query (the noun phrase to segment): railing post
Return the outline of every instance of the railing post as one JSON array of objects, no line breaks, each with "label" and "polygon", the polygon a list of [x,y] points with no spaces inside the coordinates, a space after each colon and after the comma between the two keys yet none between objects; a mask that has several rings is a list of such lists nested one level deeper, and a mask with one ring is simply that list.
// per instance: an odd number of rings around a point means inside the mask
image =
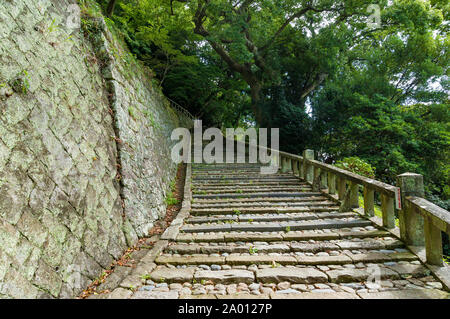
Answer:
[{"label": "railing post", "polygon": [[328,187],[328,175],[326,171],[322,171],[321,169],[321,179],[320,188],[323,189],[327,189]]},{"label": "railing post", "polygon": [[314,160],[314,151],[312,150],[305,150],[303,153],[304,162],[303,163],[303,168],[304,176],[305,180],[311,183],[313,182],[313,169],[312,165],[308,164],[307,161],[308,160]]},{"label": "railing post", "polygon": [[336,175],[330,172],[328,172],[328,192],[331,196],[332,195],[336,194]]},{"label": "railing post", "polygon": [[281,172],[284,173],[286,172],[286,158],[284,156],[280,155],[281,165]]},{"label": "railing post", "polygon": [[314,167],[314,176],[312,188],[313,192],[319,192],[321,188],[321,169],[317,167]]},{"label": "railing post", "polygon": [[351,182],[350,185],[350,204],[352,208],[358,208],[359,206],[359,193],[358,195],[359,186],[358,184]]},{"label": "railing post", "polygon": [[430,217],[426,217],[424,220],[424,229],[426,252],[426,259],[428,264],[439,266],[443,266],[443,257],[442,238],[442,234],[440,229],[434,226],[432,222]]},{"label": "railing post", "polygon": [[339,200],[343,200],[345,196],[346,190],[346,181],[343,177],[339,177],[338,180],[338,198]]},{"label": "railing post", "polygon": [[292,160],[292,167],[293,173],[296,177],[299,173],[299,162],[296,160]]},{"label": "railing post", "polygon": [[374,216],[374,190],[369,188],[366,186],[365,185],[363,193],[364,199],[364,212],[366,216],[370,216],[370,217]]},{"label": "railing post", "polygon": [[305,179],[304,166],[304,160],[301,160],[303,161],[298,163],[299,167],[299,176],[301,179]]},{"label": "railing post", "polygon": [[282,171],[283,173],[287,173],[292,171],[291,159],[287,158],[288,157],[281,156],[282,162]]},{"label": "railing post", "polygon": [[396,182],[398,187],[400,187],[402,200],[402,210],[399,211],[399,222],[401,239],[407,243],[405,244],[416,246],[424,246],[424,220],[420,213],[413,208],[411,204],[410,206],[405,199],[408,196],[424,197],[423,175],[411,173],[405,173],[397,176]]},{"label": "railing post", "polygon": [[391,229],[395,228],[395,217],[394,202],[394,198],[389,196],[385,194],[381,194],[381,204],[382,214],[383,226],[389,229]]}]

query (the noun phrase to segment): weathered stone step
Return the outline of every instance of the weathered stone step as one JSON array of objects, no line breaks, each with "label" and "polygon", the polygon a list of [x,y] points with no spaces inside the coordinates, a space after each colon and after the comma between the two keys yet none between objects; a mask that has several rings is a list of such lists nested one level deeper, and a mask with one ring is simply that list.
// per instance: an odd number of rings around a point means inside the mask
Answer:
[{"label": "weathered stone step", "polygon": [[188,224],[182,227],[181,231],[185,233],[212,232],[242,231],[257,232],[268,232],[292,230],[292,231],[299,230],[328,229],[333,229],[371,226],[372,222],[363,218],[356,219],[353,218],[348,220],[344,219],[329,219],[309,221],[285,222],[272,222],[250,223],[226,224],[207,225],[201,224]]},{"label": "weathered stone step", "polygon": [[306,241],[311,240],[320,241],[355,238],[365,238],[388,237],[392,235],[388,232],[379,230],[361,231],[335,230],[331,230],[328,232],[306,231],[295,231],[284,233],[251,233],[247,232],[225,233],[211,233],[207,234],[187,233],[181,233],[176,237],[177,242],[228,242],[270,242],[293,241]]},{"label": "weathered stone step", "polygon": [[300,186],[304,185],[304,186],[308,185],[307,183],[303,183],[298,180],[297,181],[291,180],[285,180],[281,179],[277,181],[276,180],[272,181],[241,181],[243,182],[235,181],[231,181],[225,182],[219,181],[215,183],[196,183],[198,182],[193,183],[193,186],[197,188],[204,187],[212,187],[233,186],[256,186],[263,185],[267,186],[272,185],[293,185]]},{"label": "weathered stone step", "polygon": [[[236,283],[244,283],[248,285],[253,283],[272,284],[278,284],[287,282],[291,284],[308,284],[339,284],[339,287],[347,286],[353,291],[353,287],[359,288],[362,284],[374,277],[374,272],[377,272],[381,280],[402,280],[403,276],[414,274],[410,277],[419,278],[423,278],[429,275],[430,271],[421,265],[406,265],[387,266],[380,265],[375,267],[359,269],[355,269],[319,270],[313,267],[306,267],[282,266],[260,269],[253,271],[239,269],[221,270],[216,271],[208,270],[196,270],[195,268],[177,269],[172,269],[159,266],[150,274],[151,280],[155,282],[174,283],[183,283],[190,282],[199,284],[208,283],[226,285]],[[422,293],[432,289],[412,289],[404,288],[400,290],[379,292],[373,294],[395,293],[398,297],[404,293],[409,296],[428,296]],[[362,297],[369,298],[368,293],[358,289],[357,293]],[[448,297],[448,293],[439,291],[439,296],[443,298]],[[271,297],[281,295],[272,291]],[[297,291],[295,295],[299,295],[304,294]],[[333,291],[329,289],[326,291]]]},{"label": "weathered stone step", "polygon": [[197,194],[207,195],[210,194],[221,194],[226,195],[230,194],[257,193],[271,192],[275,191],[282,192],[289,192],[306,191],[310,191],[313,189],[310,187],[287,187],[257,188],[236,188],[232,187],[234,188],[229,188],[213,189],[206,191],[197,190],[197,189],[193,190],[194,199]]},{"label": "weathered stone step", "polygon": [[316,201],[323,201],[328,199],[320,193],[315,193],[318,195],[309,195],[294,197],[259,197],[239,198],[217,199],[197,199],[193,201],[192,206],[199,205],[210,205],[218,204],[239,203],[262,202],[302,202],[307,201],[311,202]]},{"label": "weathered stone step", "polygon": [[320,199],[322,200],[309,201],[285,202],[240,202],[225,204],[227,203],[215,204],[191,204],[192,209],[209,209],[226,208],[249,207],[264,207],[268,208],[277,207],[293,207],[316,206],[324,206],[328,205],[332,206],[336,206],[335,202],[328,200]]},{"label": "weathered stone step", "polygon": [[215,175],[217,176],[194,177],[191,179],[195,182],[200,181],[214,182],[214,181],[237,180],[244,181],[248,180],[261,181],[272,181],[276,180],[291,181],[300,181],[299,178],[292,175],[286,175],[274,174],[272,175],[264,175],[264,177],[261,175],[241,175],[229,176]]},{"label": "weathered stone step", "polygon": [[233,283],[241,283],[250,284],[255,281],[254,273],[250,271],[244,270],[234,269],[229,270],[225,270],[213,271],[207,270],[197,271],[194,275],[194,279],[198,282],[206,281],[210,281],[214,283],[228,284]]},{"label": "weathered stone step", "polygon": [[226,177],[230,176],[251,175],[260,176],[260,170],[258,169],[239,169],[237,170],[221,170],[197,171],[193,171],[192,177],[196,178],[199,177],[214,177],[221,176],[219,177],[226,176]]},{"label": "weathered stone step", "polygon": [[208,170],[213,169],[223,168],[224,169],[245,168],[258,168],[263,166],[265,166],[259,163],[213,163],[209,164],[203,163],[193,163],[192,166],[193,170],[208,169]]},{"label": "weathered stone step", "polygon": [[328,282],[328,278],[325,273],[314,268],[292,268],[279,267],[273,268],[260,269],[256,271],[256,280],[261,283],[272,283],[289,282],[293,284],[307,284],[324,283]]},{"label": "weathered stone step", "polygon": [[313,212],[337,212],[340,208],[337,206],[331,206],[327,205],[323,206],[322,205],[318,206],[310,205],[312,206],[286,207],[276,207],[268,208],[264,207],[258,208],[260,207],[250,208],[246,207],[228,208],[206,209],[191,209],[191,215],[218,215],[241,214],[283,214],[290,213]]},{"label": "weathered stone step", "polygon": [[286,244],[278,244],[254,246],[252,245],[240,245],[232,246],[223,244],[214,246],[210,245],[205,246],[196,244],[183,244],[178,243],[173,245],[168,246],[165,252],[176,254],[211,254],[216,253],[220,254],[227,253],[229,254],[234,253],[248,253],[250,248],[253,247],[260,248],[262,252],[270,253],[277,252],[290,252],[291,248]]},{"label": "weathered stone step", "polygon": [[160,256],[154,261],[158,264],[185,265],[247,265],[271,265],[275,264],[286,265],[305,265],[309,266],[320,265],[340,265],[358,263],[383,263],[403,261],[413,261],[418,260],[418,257],[408,252],[394,252],[390,253],[372,252],[359,254],[343,253],[336,255],[328,255],[304,256],[284,254],[285,255],[266,255],[262,254],[254,255],[233,255],[225,257],[221,256],[197,255],[169,256]]},{"label": "weathered stone step", "polygon": [[193,181],[192,184],[195,187],[202,187],[206,186],[210,187],[217,186],[223,186],[246,185],[265,185],[269,186],[274,185],[310,185],[299,180],[291,179],[282,179],[260,180],[224,180],[220,179],[212,181]]},{"label": "weathered stone step", "polygon": [[195,268],[176,269],[172,269],[163,267],[157,267],[150,275],[150,279],[155,282],[179,283],[189,282],[192,281],[195,272]]},{"label": "weathered stone step", "polygon": [[176,269],[168,268],[158,268],[149,275],[152,281],[156,282],[177,283],[192,282],[194,281],[199,283],[205,281],[211,281],[214,283],[228,284],[235,283],[245,283],[250,284],[255,281],[254,273],[250,271],[237,269],[215,271],[201,270],[195,270],[195,268]]},{"label": "weathered stone step", "polygon": [[245,198],[249,198],[272,197],[286,198],[293,197],[304,197],[313,195],[318,195],[321,193],[309,192],[268,192],[266,193],[248,193],[238,194],[240,193],[232,194],[210,194],[202,195],[194,194],[192,198],[199,199],[217,199],[238,198],[240,199]]},{"label": "weathered stone step", "polygon": [[403,289],[401,290],[392,291],[372,292],[356,292],[358,296],[359,296],[363,299],[450,299],[450,294],[445,292],[441,290],[433,289]]},{"label": "weathered stone step", "polygon": [[260,174],[261,170],[261,167],[241,167],[229,168],[225,168],[221,167],[223,168],[217,168],[213,169],[209,168],[203,168],[201,169],[195,168],[192,170],[192,174],[195,175],[204,175],[213,174],[217,175],[222,174],[234,174],[242,172],[247,172],[255,174]]},{"label": "weathered stone step", "polygon": [[335,283],[341,283],[362,282],[372,278],[378,277],[382,280],[389,279],[394,280],[398,280],[405,276],[410,276],[416,278],[424,277],[429,275],[430,271],[422,265],[414,265],[408,264],[404,265],[398,264],[391,266],[386,266],[381,264],[369,268],[361,269],[342,269],[330,270],[326,272],[330,282]]},{"label": "weathered stone step", "polygon": [[185,244],[180,243],[171,245],[167,247],[166,252],[174,254],[190,254],[199,254],[248,253],[251,248],[258,253],[282,253],[297,252],[310,253],[327,252],[339,250],[356,250],[360,249],[369,250],[388,250],[399,249],[403,252],[403,242],[396,240],[380,240],[370,238],[360,241],[336,240],[332,242],[317,242],[313,243],[307,242],[285,242],[273,244],[269,244],[249,243],[245,245],[225,245],[227,244],[211,245]]},{"label": "weathered stone step", "polygon": [[329,218],[346,218],[358,216],[352,212],[342,213],[326,212],[324,213],[292,213],[280,215],[269,214],[257,215],[246,214],[234,215],[210,215],[207,217],[191,217],[185,220],[185,223],[190,224],[215,223],[226,222],[258,222],[281,221],[294,221],[311,220]]},{"label": "weathered stone step", "polygon": [[282,190],[286,189],[289,190],[294,189],[292,190],[297,191],[300,189],[311,189],[311,186],[307,184],[299,184],[301,183],[286,185],[280,185],[279,183],[270,185],[263,183],[257,185],[253,184],[243,185],[230,184],[222,186],[213,186],[193,185],[192,190],[196,192],[203,191],[211,192],[212,191],[220,191],[224,192],[227,191],[232,191],[239,190],[237,191],[260,190],[272,189],[275,191],[280,189]]}]

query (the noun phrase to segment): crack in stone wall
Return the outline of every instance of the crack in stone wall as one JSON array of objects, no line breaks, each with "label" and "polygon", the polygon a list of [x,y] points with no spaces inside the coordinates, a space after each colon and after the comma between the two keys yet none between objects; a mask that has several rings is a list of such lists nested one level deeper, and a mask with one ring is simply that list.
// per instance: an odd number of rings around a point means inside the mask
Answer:
[{"label": "crack in stone wall", "polygon": [[170,156],[170,131],[177,126],[189,125],[189,121],[178,116],[170,107],[158,90],[150,87],[148,78],[138,66],[124,62],[122,58],[128,52],[104,27],[99,34],[110,57],[109,63],[104,66],[91,42],[86,40],[81,30],[68,30],[65,26],[68,5],[77,3],[69,0],[11,0],[0,3],[0,298],[71,298],[79,292],[130,245],[145,234],[155,220],[163,216],[165,212],[164,198],[168,185],[176,170],[176,165],[167,160]]}]

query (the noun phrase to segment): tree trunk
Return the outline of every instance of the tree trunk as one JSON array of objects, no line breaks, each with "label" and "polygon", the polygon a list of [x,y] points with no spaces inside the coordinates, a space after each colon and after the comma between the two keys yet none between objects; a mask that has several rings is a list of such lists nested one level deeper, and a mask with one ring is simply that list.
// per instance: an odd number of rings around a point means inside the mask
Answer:
[{"label": "tree trunk", "polygon": [[249,83],[251,90],[251,107],[254,114],[257,126],[259,127],[263,124],[262,111],[259,105],[260,99],[261,101],[261,97],[260,95],[262,87],[260,83],[259,82],[255,82],[250,84]]},{"label": "tree trunk", "polygon": [[107,17],[111,17],[114,11],[115,6],[117,2],[117,0],[110,0],[110,1],[107,8],[107,14],[106,12]]}]

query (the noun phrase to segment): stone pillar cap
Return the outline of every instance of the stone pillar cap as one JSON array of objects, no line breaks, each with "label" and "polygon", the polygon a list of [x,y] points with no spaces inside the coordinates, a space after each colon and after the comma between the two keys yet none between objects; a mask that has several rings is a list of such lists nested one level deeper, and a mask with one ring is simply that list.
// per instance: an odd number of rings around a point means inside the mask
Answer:
[{"label": "stone pillar cap", "polygon": [[409,172],[404,173],[396,176],[423,176],[420,174]]}]

